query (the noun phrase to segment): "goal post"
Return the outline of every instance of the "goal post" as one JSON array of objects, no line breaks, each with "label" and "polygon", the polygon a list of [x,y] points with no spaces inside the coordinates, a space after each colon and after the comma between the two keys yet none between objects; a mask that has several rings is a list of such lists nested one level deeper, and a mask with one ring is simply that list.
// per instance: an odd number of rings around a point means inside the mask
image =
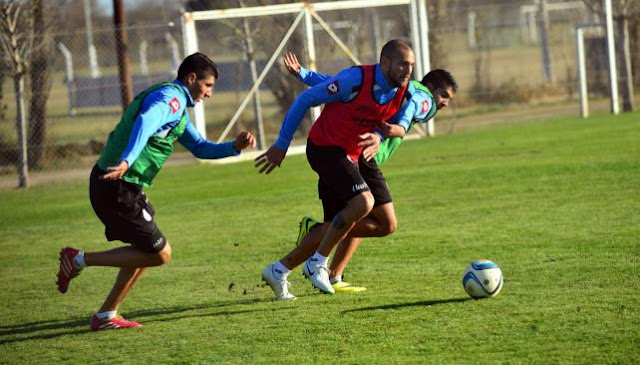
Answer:
[{"label": "goal post", "polygon": [[615,44],[614,40],[612,0],[603,0],[603,9],[605,13],[605,24],[597,24],[575,25],[576,54],[578,66],[578,84],[580,92],[580,115],[584,118],[588,117],[588,98],[586,76],[586,72],[584,42],[584,30],[594,28],[605,31],[609,79],[610,105],[612,114],[619,114],[618,85]]},{"label": "goal post", "polygon": [[[360,10],[364,11],[369,9],[396,6],[406,6],[409,15],[410,35],[416,59],[415,75],[420,78],[430,70],[427,13],[426,0],[348,0],[344,1],[310,3],[306,2],[217,10],[200,11],[183,13],[181,20],[184,46],[184,50],[187,55],[199,51],[198,38],[196,22],[217,20],[221,21],[232,19],[255,17],[266,17],[286,14],[295,16],[286,33],[271,54],[268,61],[243,98],[231,119],[217,141],[225,139],[260,86],[268,73],[280,56],[289,39],[300,24],[303,23],[304,29],[302,35],[307,53],[310,61],[309,69],[316,70],[316,49],[313,32],[313,25],[314,21],[323,29],[345,54],[354,62],[358,61],[353,50],[333,32],[323,19],[321,13],[325,12],[347,10]],[[204,106],[200,103],[194,107],[194,123],[201,135],[206,136]],[[433,121],[429,121],[431,126],[427,128],[427,134],[433,135]],[[316,108],[314,119],[319,113]]]}]

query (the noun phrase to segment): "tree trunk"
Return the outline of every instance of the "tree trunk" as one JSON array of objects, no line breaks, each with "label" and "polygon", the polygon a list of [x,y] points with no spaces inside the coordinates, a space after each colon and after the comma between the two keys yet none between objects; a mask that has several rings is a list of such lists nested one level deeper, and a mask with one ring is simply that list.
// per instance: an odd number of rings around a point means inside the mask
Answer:
[{"label": "tree trunk", "polygon": [[19,176],[18,187],[25,188],[29,186],[28,175],[27,152],[26,129],[26,122],[24,96],[24,73],[19,70],[14,77],[14,88],[16,99],[16,125],[18,144],[18,159],[17,164]]},{"label": "tree trunk", "polygon": [[622,107],[625,112],[633,112],[633,80],[631,63],[628,26],[629,23],[625,16],[617,20],[618,30],[617,35],[618,40],[617,42],[618,58],[620,65],[620,80],[619,78],[622,101]]},{"label": "tree trunk", "polygon": [[636,56],[640,54],[640,16],[632,19],[629,25],[630,35],[630,55],[636,55],[635,57],[631,57],[632,69],[634,84],[640,88],[640,57]]},{"label": "tree trunk", "polygon": [[31,95],[29,111],[28,152],[28,166],[32,168],[40,165],[44,152],[46,133],[46,107],[48,99],[50,87],[49,69],[50,49],[50,38],[48,35],[48,24],[45,20],[45,6],[42,0],[34,0],[33,16],[34,32],[34,47],[32,54],[30,71],[31,83]]}]

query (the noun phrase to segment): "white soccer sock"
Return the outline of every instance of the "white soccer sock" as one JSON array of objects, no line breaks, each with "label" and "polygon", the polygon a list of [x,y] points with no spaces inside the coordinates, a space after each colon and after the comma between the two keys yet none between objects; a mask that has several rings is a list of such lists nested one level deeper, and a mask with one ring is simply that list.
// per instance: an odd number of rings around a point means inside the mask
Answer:
[{"label": "white soccer sock", "polygon": [[316,264],[318,264],[322,266],[326,266],[328,259],[328,257],[324,256],[318,252],[316,250],[316,252],[311,258],[311,260],[316,262]]},{"label": "white soccer sock", "polygon": [[283,279],[287,277],[291,271],[287,267],[283,265],[281,261],[278,261],[274,263],[274,271],[277,277],[277,279]]},{"label": "white soccer sock", "polygon": [[84,258],[84,252],[80,250],[79,254],[78,254],[74,257],[73,262],[74,265],[77,270],[82,270],[86,265]]},{"label": "white soccer sock", "polygon": [[101,320],[108,320],[113,318],[117,315],[117,311],[106,311],[104,312],[100,312],[96,313],[96,316]]}]

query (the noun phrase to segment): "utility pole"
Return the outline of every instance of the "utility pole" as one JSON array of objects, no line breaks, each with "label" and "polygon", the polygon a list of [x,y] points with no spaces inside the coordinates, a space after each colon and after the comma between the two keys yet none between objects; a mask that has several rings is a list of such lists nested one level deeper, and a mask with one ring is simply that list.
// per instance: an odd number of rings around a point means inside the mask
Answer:
[{"label": "utility pole", "polygon": [[131,76],[128,58],[128,40],[125,20],[124,5],[122,0],[113,0],[114,12],[114,22],[115,28],[116,48],[118,61],[119,77],[121,95],[121,99],[123,110],[129,105],[133,98]]}]

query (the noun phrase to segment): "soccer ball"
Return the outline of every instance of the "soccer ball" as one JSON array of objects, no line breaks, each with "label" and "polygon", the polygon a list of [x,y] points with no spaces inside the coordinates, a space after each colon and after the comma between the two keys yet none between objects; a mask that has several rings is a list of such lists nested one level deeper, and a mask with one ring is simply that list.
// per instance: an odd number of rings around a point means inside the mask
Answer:
[{"label": "soccer ball", "polygon": [[503,276],[500,268],[492,261],[484,259],[480,259],[472,262],[466,269],[463,276],[463,286],[465,290],[472,298],[477,299],[492,297],[496,296],[502,288],[503,284]]}]

